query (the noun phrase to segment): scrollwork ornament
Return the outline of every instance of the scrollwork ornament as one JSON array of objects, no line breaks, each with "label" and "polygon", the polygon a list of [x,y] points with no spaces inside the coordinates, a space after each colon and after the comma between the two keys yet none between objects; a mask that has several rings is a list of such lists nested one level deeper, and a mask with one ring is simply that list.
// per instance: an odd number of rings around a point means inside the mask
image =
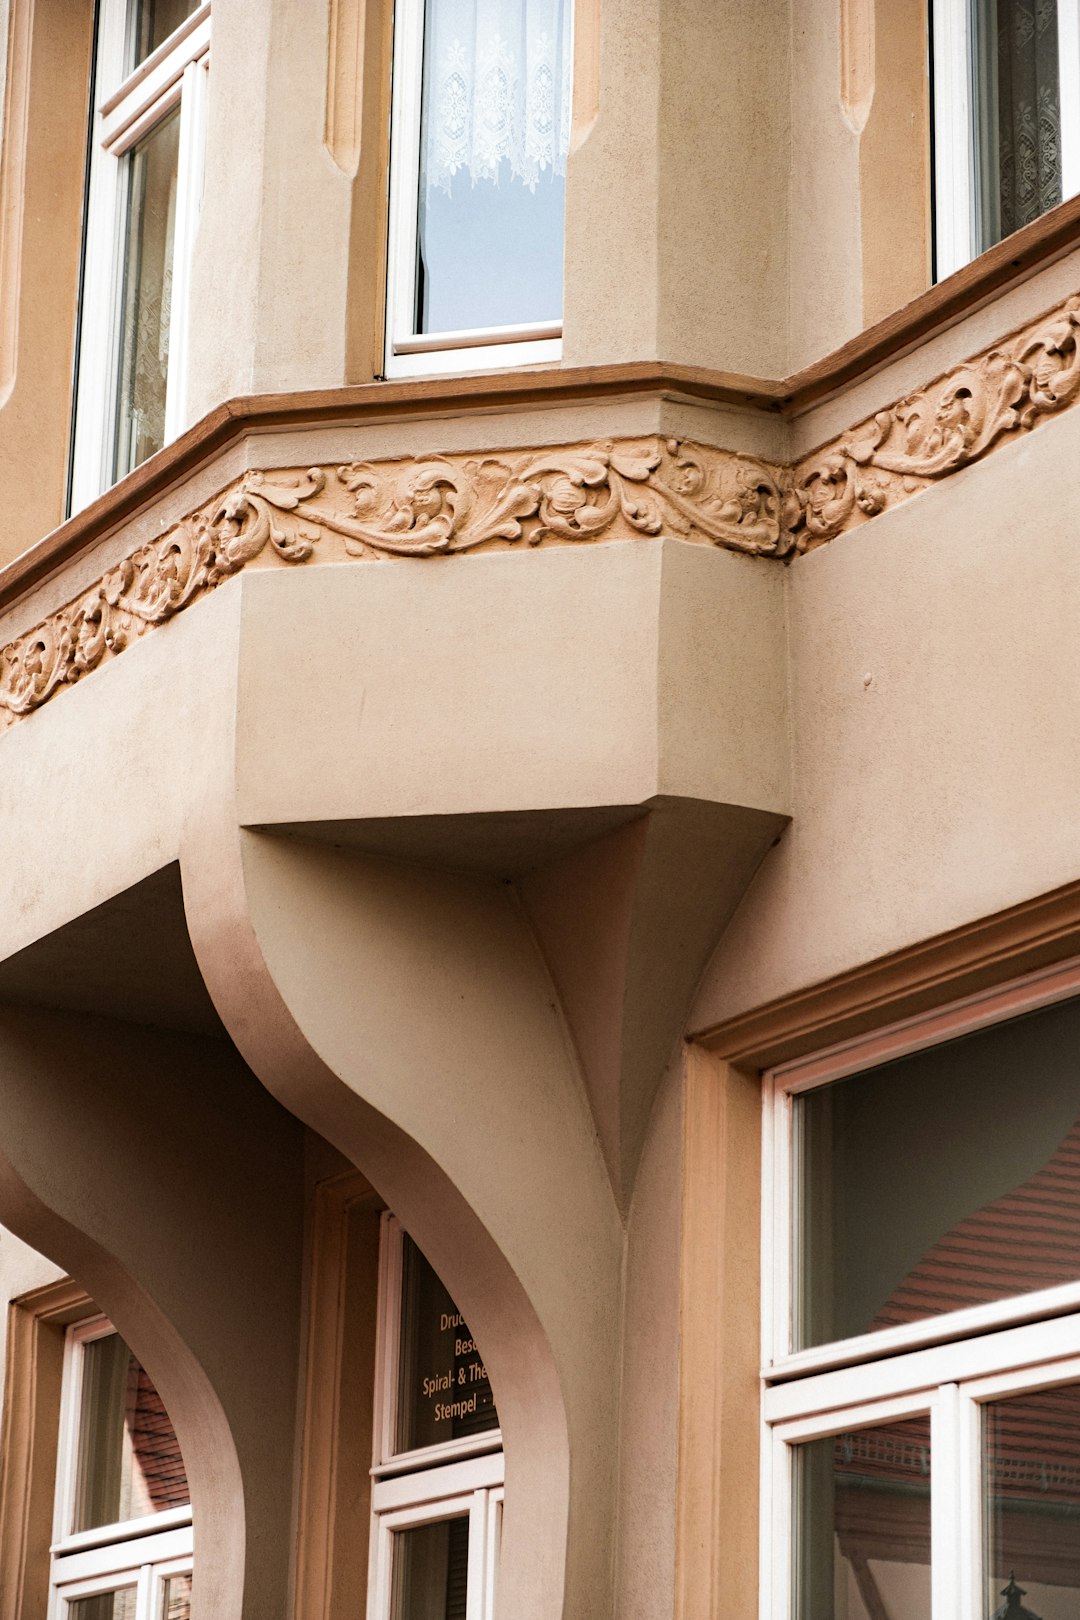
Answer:
[{"label": "scrollwork ornament", "polygon": [[96,585],[0,650],[0,729],[27,714],[252,563],[291,567],[308,563],[320,545],[328,559],[437,559],[484,549],[569,545],[668,534],[756,556],[786,559],[856,528],[1080,400],[1080,295],[1017,334],[842,434],[792,468],[777,468],[753,457],[671,438],[653,437],[486,455],[440,455],[384,461],[352,460],[332,467],[248,473],[216,498],[116,564]]}]

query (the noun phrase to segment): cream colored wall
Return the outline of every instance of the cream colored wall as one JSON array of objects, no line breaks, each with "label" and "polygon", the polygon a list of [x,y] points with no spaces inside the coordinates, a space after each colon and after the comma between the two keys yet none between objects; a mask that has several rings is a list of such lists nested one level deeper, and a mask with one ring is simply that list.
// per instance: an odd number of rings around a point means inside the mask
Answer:
[{"label": "cream colored wall", "polygon": [[269,1098],[225,1041],[167,1033],[105,1019],[9,1006],[0,1011],[0,1207],[4,1220],[75,1276],[113,1321],[155,1381],[176,1426],[192,1486],[203,1613],[252,1616],[281,1611],[289,1577],[303,1230],[302,1129]]},{"label": "cream colored wall", "polygon": [[[22,856],[0,876],[0,954],[25,949],[115,896],[151,893],[139,881],[180,858],[187,916],[200,966],[228,1032],[266,1088],[361,1168],[429,1253],[484,1348],[506,1432],[508,1487],[502,1606],[515,1620],[615,1613],[613,1554],[620,1516],[639,1525],[648,1504],[612,1470],[621,1431],[657,1490],[672,1477],[674,1315],[662,1337],[635,1342],[654,1281],[672,1291],[678,1099],[670,1081],[653,1104],[712,936],[786,817],[783,570],[709,547],[643,540],[421,563],[253,571],[226,585],[4,735],[0,838]],[[157,1374],[177,1357],[208,1385],[203,1456],[235,1445],[241,1472],[268,1452],[251,1449],[247,1394],[217,1358],[222,1336],[243,1347],[235,1317],[210,1325],[212,1284],[179,1297],[171,1258],[134,1234],[130,1203],[99,1209],[39,1128],[26,1128],[32,1166],[10,1146],[9,1196],[26,1215],[19,1184],[92,1236],[165,1312],[173,1339],[149,1339],[139,1299],[77,1243],[70,1262]],[[529,872],[529,906],[540,907],[537,871],[549,863],[563,918],[572,919],[573,883],[559,862],[576,845],[584,868],[595,854],[585,813],[644,824],[643,855],[624,868],[627,911],[579,913],[622,992],[599,1010],[589,1050],[613,1089],[612,1134],[601,1143],[596,1073],[586,1069],[551,973],[573,981],[558,928],[547,927],[543,952],[513,876]],[[95,1154],[118,1128],[113,1102],[160,1047],[165,1072],[207,1067],[178,1038],[137,1035],[75,1013],[3,1014],[21,1042],[10,1074],[39,1077],[8,1106],[67,1096],[74,1131],[83,1044],[116,1080],[94,1086]],[[75,1006],[82,971],[76,951],[44,999]],[[625,1362],[622,1348],[627,1218],[634,1301]],[[661,1613],[673,1560],[670,1522],[654,1595]],[[649,1358],[666,1365],[662,1405],[649,1407]],[[273,1494],[250,1514],[271,1535],[282,1501]],[[215,1221],[221,1200],[196,1183],[200,1220]],[[220,1595],[215,1620],[238,1616],[235,1589]],[[186,1386],[176,1397],[180,1435],[194,1396]],[[266,1593],[282,1576],[278,1561],[251,1590]],[[154,1242],[175,1243],[181,1229],[171,1216]],[[575,1007],[587,1019],[591,993],[580,981]],[[229,1240],[264,1252],[242,1226]],[[218,1568],[204,1535],[201,1567]],[[200,1250],[223,1248],[207,1227]]]},{"label": "cream colored wall", "polygon": [[1068,472],[1080,454],[1080,415],[1066,415],[855,532],[796,561],[788,571],[795,786],[793,821],[764,863],[713,963],[692,1018],[697,1027],[1075,879],[1080,863],[1080,833],[1071,809],[1080,790],[1080,661],[1072,628],[1080,593],[1080,565],[1069,521]]},{"label": "cream colored wall", "polygon": [[0,30],[0,48],[9,58],[0,140],[0,479],[5,495],[0,531],[0,565],[8,561],[62,521],[65,497],[85,146],[85,119],[92,8],[60,0],[12,0],[7,29]]}]

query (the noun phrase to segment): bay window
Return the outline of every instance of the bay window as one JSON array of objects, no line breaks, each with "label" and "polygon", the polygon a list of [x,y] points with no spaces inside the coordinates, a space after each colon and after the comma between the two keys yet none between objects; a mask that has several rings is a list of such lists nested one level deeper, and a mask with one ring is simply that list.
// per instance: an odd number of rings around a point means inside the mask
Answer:
[{"label": "bay window", "polygon": [[161,1399],[146,1373],[108,1321],[95,1316],[68,1329],[62,1387],[54,1535],[52,1551],[49,1620],[189,1620],[192,1579],[192,1527],[187,1477],[177,1438]]},{"label": "bay window", "polygon": [[1076,0],[933,0],[933,27],[936,275],[938,280],[1080,190],[1080,3]]},{"label": "bay window", "polygon": [[564,179],[569,144],[572,0],[397,0],[395,17],[386,370],[389,376],[523,364],[559,358],[561,337]]},{"label": "bay window", "polygon": [[503,1457],[497,1413],[483,1360],[459,1311],[425,1258],[391,1215],[382,1218],[369,1599],[368,1620],[492,1620],[503,1494]]},{"label": "bay window", "polygon": [[201,196],[210,13],[208,0],[99,0],[77,363],[70,506],[77,511],[177,435],[187,425],[186,372],[190,262]]},{"label": "bay window", "polygon": [[772,1620],[1025,1620],[1064,1620],[1080,1604],[1080,963],[1072,962],[776,1069],[766,1077],[766,1155],[762,1614]]}]

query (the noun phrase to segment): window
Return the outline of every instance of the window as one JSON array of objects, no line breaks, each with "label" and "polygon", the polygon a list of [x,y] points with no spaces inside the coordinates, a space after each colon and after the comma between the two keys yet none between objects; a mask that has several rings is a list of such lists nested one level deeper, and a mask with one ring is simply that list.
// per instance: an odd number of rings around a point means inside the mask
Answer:
[{"label": "window", "polygon": [[68,1329],[62,1387],[54,1544],[52,1550],[50,1620],[189,1620],[192,1579],[192,1528],[187,1478],[175,1432],[154,1385],[110,1323],[98,1316]]},{"label": "window", "polygon": [[484,1365],[460,1313],[430,1266],[392,1216],[383,1216],[379,1290],[379,1319],[369,1620],[491,1620],[503,1497],[503,1459],[498,1417]]},{"label": "window", "polygon": [[933,0],[936,276],[939,280],[1080,189],[1080,3],[1076,0]]},{"label": "window", "polygon": [[778,1069],[766,1077],[763,1616],[793,1620],[1064,1620],[1080,1603],[1080,964],[1074,962]]},{"label": "window", "polygon": [[395,24],[386,372],[389,376],[557,360],[561,350],[564,177],[570,130],[571,0],[397,0]]},{"label": "window", "polygon": [[201,194],[211,5],[190,0],[99,0],[77,374],[70,505],[76,511],[176,436],[187,425],[186,374],[189,269]]}]

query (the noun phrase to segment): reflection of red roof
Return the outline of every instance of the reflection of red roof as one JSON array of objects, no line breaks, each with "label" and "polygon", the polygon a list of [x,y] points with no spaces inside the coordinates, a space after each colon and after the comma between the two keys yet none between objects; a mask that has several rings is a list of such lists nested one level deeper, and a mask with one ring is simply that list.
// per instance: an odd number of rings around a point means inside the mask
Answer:
[{"label": "reflection of red roof", "polygon": [[967,1306],[984,1303],[1080,1279],[1080,1120],[1076,1122],[1049,1161],[1026,1182],[960,1221],[928,1250],[878,1313],[872,1326],[876,1329],[903,1324]]},{"label": "reflection of red roof", "polygon": [[[1080,1279],[1080,1123],[1078,1119],[1048,1162],[1026,1182],[963,1219],[930,1247],[874,1318],[873,1329],[897,1326],[967,1306],[984,1303]],[[987,1437],[991,1488],[999,1496],[1080,1505],[1080,1384],[992,1403]],[[838,1438],[835,1451],[839,1472],[914,1483],[925,1473],[929,1448],[929,1424],[910,1419],[901,1425]]]}]

